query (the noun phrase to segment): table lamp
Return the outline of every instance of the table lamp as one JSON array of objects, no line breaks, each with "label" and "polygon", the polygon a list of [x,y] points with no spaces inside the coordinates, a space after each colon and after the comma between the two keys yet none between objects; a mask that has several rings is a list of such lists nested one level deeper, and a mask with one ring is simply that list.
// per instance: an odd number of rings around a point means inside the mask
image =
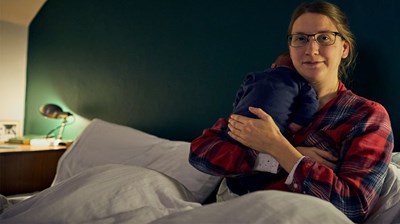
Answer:
[{"label": "table lamp", "polygon": [[50,134],[58,129],[60,129],[59,134],[58,132],[57,140],[61,140],[65,127],[66,126],[68,122],[67,119],[68,117],[73,115],[72,113],[68,112],[64,112],[60,106],[53,104],[46,104],[46,105],[41,106],[39,110],[42,115],[49,118],[58,119],[63,119],[63,120],[60,126],[57,127],[48,133],[47,135],[51,135]]}]

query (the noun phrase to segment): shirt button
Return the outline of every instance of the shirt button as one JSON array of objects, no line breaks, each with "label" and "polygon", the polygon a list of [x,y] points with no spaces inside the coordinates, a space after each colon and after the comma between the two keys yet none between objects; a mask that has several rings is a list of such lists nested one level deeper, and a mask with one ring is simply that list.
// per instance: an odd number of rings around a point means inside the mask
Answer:
[{"label": "shirt button", "polygon": [[294,184],[294,188],[296,188],[297,190],[298,186],[297,184],[296,184]]}]

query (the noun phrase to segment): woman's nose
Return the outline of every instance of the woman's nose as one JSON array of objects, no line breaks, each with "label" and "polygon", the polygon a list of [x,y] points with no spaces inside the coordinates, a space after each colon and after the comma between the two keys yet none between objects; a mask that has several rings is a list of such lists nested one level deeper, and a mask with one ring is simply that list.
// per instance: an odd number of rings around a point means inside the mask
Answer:
[{"label": "woman's nose", "polygon": [[309,38],[309,40],[306,45],[306,54],[312,55],[320,53],[319,52],[319,46],[317,42],[316,42],[314,38]]}]

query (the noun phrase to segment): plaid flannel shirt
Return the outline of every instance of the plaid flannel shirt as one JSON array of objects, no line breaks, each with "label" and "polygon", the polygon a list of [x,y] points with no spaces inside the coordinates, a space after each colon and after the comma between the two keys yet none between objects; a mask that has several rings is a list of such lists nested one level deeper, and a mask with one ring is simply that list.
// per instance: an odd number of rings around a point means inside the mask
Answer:
[{"label": "plaid flannel shirt", "polygon": [[[361,222],[366,218],[378,199],[384,180],[393,148],[393,135],[388,114],[384,107],[377,103],[358,96],[346,89],[344,85],[340,83],[337,96],[333,99],[319,111],[310,125],[294,136],[292,143],[295,146],[315,147],[326,150],[337,156],[338,160],[335,169],[333,170],[320,163],[314,161],[308,157],[304,157],[295,170],[292,183],[288,185],[284,185],[286,177],[272,183],[262,189],[271,189],[286,190],[315,196],[330,202],[355,222]],[[220,118],[211,128],[204,130],[203,134],[192,142],[189,162],[197,169],[208,174],[229,177],[238,177],[243,175],[257,173],[253,169],[258,152],[249,148],[234,144],[219,137],[227,127],[227,119]]]}]

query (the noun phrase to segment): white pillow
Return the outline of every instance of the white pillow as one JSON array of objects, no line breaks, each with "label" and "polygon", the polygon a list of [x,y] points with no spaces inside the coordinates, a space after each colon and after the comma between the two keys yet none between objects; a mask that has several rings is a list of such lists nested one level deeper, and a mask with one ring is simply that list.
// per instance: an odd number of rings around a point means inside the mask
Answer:
[{"label": "white pillow", "polygon": [[191,166],[188,161],[190,146],[190,142],[176,141],[172,141],[154,136],[132,128],[107,122],[99,119],[94,119],[85,129],[79,137],[61,158],[58,164],[57,173],[53,185],[91,167],[108,164],[121,164],[138,166],[156,170],[175,179],[185,186],[194,196],[197,202],[202,203],[212,192],[218,184],[221,178],[209,175],[201,172]]}]

